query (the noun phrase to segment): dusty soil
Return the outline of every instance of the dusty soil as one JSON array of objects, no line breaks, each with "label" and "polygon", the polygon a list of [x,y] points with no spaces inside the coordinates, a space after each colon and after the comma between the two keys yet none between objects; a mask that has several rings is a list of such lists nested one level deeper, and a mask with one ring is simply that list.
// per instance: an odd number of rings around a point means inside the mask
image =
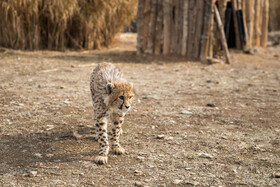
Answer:
[{"label": "dusty soil", "polygon": [[[231,51],[235,61],[230,65],[218,64],[206,65],[196,62],[184,62],[181,58],[167,57],[137,56],[135,50],[135,35],[122,35],[120,41],[111,48],[98,51],[64,52],[43,51],[27,52],[2,50],[0,54],[0,186],[132,186],[136,184],[140,186],[185,186],[189,185],[208,186],[276,186],[280,184],[280,180],[277,176],[280,170],[280,47],[258,49],[255,55],[248,55]],[[138,95],[132,110],[126,117],[121,143],[129,153],[121,156],[109,155],[109,164],[102,166],[96,165],[93,161],[98,149],[98,143],[89,138],[80,140],[73,139],[71,131],[77,128],[80,133],[89,134],[93,124],[93,115],[89,87],[89,77],[92,70],[97,64],[104,61],[112,62],[121,69],[127,79],[133,82]]]}]

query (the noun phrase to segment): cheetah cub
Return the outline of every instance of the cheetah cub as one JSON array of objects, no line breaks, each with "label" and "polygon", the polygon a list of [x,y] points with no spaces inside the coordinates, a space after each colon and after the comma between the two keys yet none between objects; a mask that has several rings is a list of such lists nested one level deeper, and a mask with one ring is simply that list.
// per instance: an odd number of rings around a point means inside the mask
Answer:
[{"label": "cheetah cub", "polygon": [[125,153],[125,149],[120,145],[119,140],[120,136],[122,132],[122,125],[124,121],[124,117],[131,108],[132,102],[135,96],[135,93],[133,89],[133,85],[123,78],[122,74],[113,64],[109,63],[101,63],[94,69],[91,75],[90,87],[92,100],[93,100],[94,118],[95,125],[97,138],[99,145],[99,155],[95,159],[96,163],[101,164],[107,163],[109,150],[109,144],[107,132],[107,125],[108,121],[112,121],[113,126],[112,131],[111,146],[113,153],[120,155]]}]

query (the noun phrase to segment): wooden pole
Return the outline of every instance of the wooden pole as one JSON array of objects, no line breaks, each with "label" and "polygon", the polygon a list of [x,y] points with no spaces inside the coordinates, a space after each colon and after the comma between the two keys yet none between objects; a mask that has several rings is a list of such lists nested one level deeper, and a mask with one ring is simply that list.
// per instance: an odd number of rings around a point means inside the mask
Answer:
[{"label": "wooden pole", "polygon": [[208,49],[209,43],[209,39],[211,20],[210,22],[211,16],[211,12],[212,8],[211,4],[213,3],[207,1],[204,5],[204,11],[205,13],[203,21],[204,26],[201,38],[201,43],[200,56],[200,60],[203,62],[205,62],[208,55],[207,56],[208,52],[209,48]]},{"label": "wooden pole", "polygon": [[261,27],[261,13],[260,15],[261,11],[261,6],[262,0],[256,0],[255,5],[256,14],[255,15],[255,21],[254,25],[255,33],[254,39],[255,37],[255,46],[260,46],[260,42],[261,30],[260,25]]},{"label": "wooden pole", "polygon": [[149,31],[147,45],[147,50],[146,48],[145,53],[152,54],[153,54],[154,50],[155,37],[156,31],[155,33],[156,25],[155,27],[156,21],[156,12],[157,4],[157,0],[151,0],[150,5],[151,8],[149,9],[151,10],[150,13],[149,27]]},{"label": "wooden pole", "polygon": [[171,6],[171,0],[164,0],[163,7],[164,16],[163,17],[164,21],[162,22],[164,22],[163,37],[163,54],[165,55],[169,54],[170,46],[170,30],[171,22],[170,15],[171,9],[170,4]]},{"label": "wooden pole", "polygon": [[194,55],[195,60],[200,58],[201,39],[202,33],[202,29],[203,25],[205,25],[203,17],[204,9],[204,1],[200,0],[201,1],[197,1],[196,13],[197,17],[196,19],[197,19],[195,23],[196,23],[195,35]]},{"label": "wooden pole", "polygon": [[158,1],[157,10],[156,27],[156,31],[155,35],[156,33],[155,42],[155,48],[154,52],[157,56],[158,55],[162,53],[163,41],[162,42],[163,38],[163,3],[162,1]]},{"label": "wooden pole", "polygon": [[265,2],[264,1],[263,13],[262,28],[261,44],[262,47],[266,47],[267,45],[268,28],[269,16],[269,0],[264,0]]},{"label": "wooden pole", "polygon": [[196,0],[189,0],[189,8],[188,21],[189,25],[188,30],[188,42],[187,49],[188,47],[187,56],[188,60],[194,60],[194,51],[193,51],[195,32],[195,25],[194,27],[196,20],[196,8],[195,3],[196,5]]},{"label": "wooden pole", "polygon": [[232,0],[233,15],[234,25],[235,36],[236,46],[237,49],[241,49],[240,35],[239,33],[238,20],[236,12],[238,9],[238,4],[237,0]]},{"label": "wooden pole", "polygon": [[220,17],[219,12],[217,8],[217,6],[215,6],[214,9],[215,14],[215,18],[217,22],[218,26],[218,29],[220,33],[221,37],[221,41],[225,56],[226,62],[228,64],[230,64],[230,55],[228,49],[227,42],[226,44],[226,39],[224,31],[224,28]]},{"label": "wooden pole", "polygon": [[187,52],[187,47],[188,31],[188,7],[189,1],[187,0],[184,1],[183,14],[183,31],[182,42],[182,46],[181,55],[186,56]]},{"label": "wooden pole", "polygon": [[208,39],[208,54],[209,58],[213,58],[213,46],[214,30],[214,12],[215,0],[212,0],[211,4],[211,8],[210,23],[209,33],[208,36],[209,36]]},{"label": "wooden pole", "polygon": [[143,5],[144,0],[139,0],[138,3],[138,8],[137,23],[137,27],[138,31],[137,36],[137,54],[142,54],[143,52],[142,45],[143,47],[143,38],[142,34],[143,30],[142,32],[143,24],[144,24],[143,21],[143,7],[144,9]]}]

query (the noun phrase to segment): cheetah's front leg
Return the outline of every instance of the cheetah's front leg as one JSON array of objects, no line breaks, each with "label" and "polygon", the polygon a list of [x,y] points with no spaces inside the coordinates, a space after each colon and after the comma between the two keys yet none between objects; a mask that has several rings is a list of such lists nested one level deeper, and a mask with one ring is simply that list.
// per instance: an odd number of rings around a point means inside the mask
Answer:
[{"label": "cheetah's front leg", "polygon": [[112,136],[111,141],[112,139],[112,149],[113,153],[118,154],[118,155],[123,154],[125,153],[125,149],[121,147],[120,143],[119,142],[119,138],[122,132],[122,129],[121,129],[124,119],[123,117],[115,116],[113,116],[113,121]]},{"label": "cheetah's front leg", "polygon": [[109,144],[107,132],[107,119],[104,118],[103,120],[98,120],[97,124],[96,122],[97,137],[99,145],[99,154],[95,159],[96,163],[100,164],[104,164],[107,163],[109,150]]}]

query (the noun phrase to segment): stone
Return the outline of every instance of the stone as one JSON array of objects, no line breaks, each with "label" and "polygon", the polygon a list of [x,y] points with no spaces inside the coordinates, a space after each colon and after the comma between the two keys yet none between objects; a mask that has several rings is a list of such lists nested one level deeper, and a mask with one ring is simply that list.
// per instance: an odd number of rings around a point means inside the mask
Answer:
[{"label": "stone", "polygon": [[213,156],[207,153],[198,153],[198,156],[202,158],[209,158],[209,159],[213,158]]},{"label": "stone", "polygon": [[42,158],[42,154],[40,153],[36,153],[33,155],[39,158]]},{"label": "stone", "polygon": [[138,176],[143,175],[143,172],[139,170],[135,170],[134,173],[137,177]]},{"label": "stone", "polygon": [[137,187],[144,187],[144,185],[140,182],[137,181],[137,183],[136,181],[134,185]]},{"label": "stone", "polygon": [[94,181],[90,181],[89,184],[90,185],[94,185],[95,184]]},{"label": "stone", "polygon": [[280,178],[280,172],[276,172],[278,173],[274,173],[273,176],[272,174],[273,178]]},{"label": "stone", "polygon": [[190,115],[192,114],[192,112],[185,110],[184,110],[180,112],[181,114]]},{"label": "stone", "polygon": [[173,181],[173,184],[178,184],[182,182],[182,180],[176,179]]},{"label": "stone", "polygon": [[164,139],[165,135],[161,134],[162,135],[157,135],[157,137],[155,138],[160,139]]},{"label": "stone", "polygon": [[205,106],[211,107],[215,107],[215,104],[211,103],[209,103]]}]

